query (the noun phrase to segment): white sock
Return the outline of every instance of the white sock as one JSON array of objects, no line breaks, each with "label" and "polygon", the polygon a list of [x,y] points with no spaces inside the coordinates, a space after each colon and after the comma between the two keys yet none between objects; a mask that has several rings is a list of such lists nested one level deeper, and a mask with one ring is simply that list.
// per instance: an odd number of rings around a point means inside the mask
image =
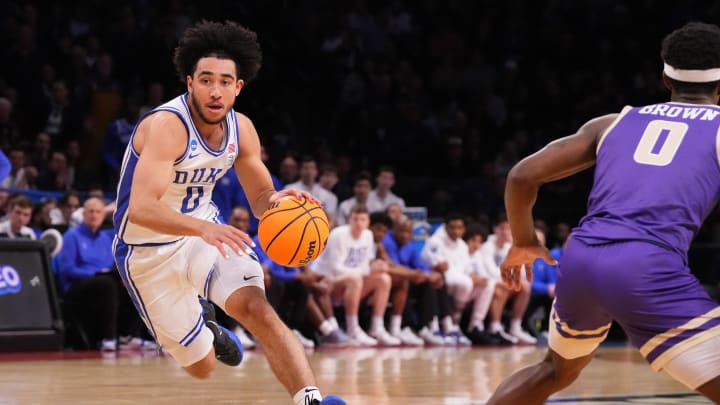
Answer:
[{"label": "white sock", "polygon": [[493,333],[503,330],[502,323],[501,325],[500,321],[492,321],[490,325],[490,331]]},{"label": "white sock", "polygon": [[518,331],[522,330],[521,325],[521,320],[519,319],[511,319],[510,324],[510,331]]},{"label": "white sock", "polygon": [[325,320],[319,325],[318,329],[321,333],[323,336],[327,336],[333,332],[336,329],[330,320]]},{"label": "white sock", "polygon": [[442,319],[442,323],[443,329],[445,333],[449,333],[457,331],[458,327],[454,324],[451,316],[447,315]]},{"label": "white sock", "polygon": [[339,324],[337,320],[333,315],[332,317],[328,318],[327,322],[328,321],[331,322],[331,323],[333,327],[333,331],[334,329],[338,329],[340,328]]},{"label": "white sock", "polygon": [[430,328],[431,332],[438,332],[439,330],[439,322],[437,317],[433,317],[433,318],[430,324]]},{"label": "white sock", "polygon": [[480,332],[484,331],[484,324],[483,320],[475,319],[473,317],[468,325],[468,330],[471,331],[475,328],[477,328]]},{"label": "white sock", "polygon": [[346,323],[347,331],[349,335],[354,336],[359,329],[360,329],[358,321],[358,317],[356,314],[355,316],[347,315],[346,318]]},{"label": "white sock", "polygon": [[316,399],[320,401],[322,398],[319,388],[312,386],[307,386],[297,392],[293,397],[293,401],[295,405],[303,405],[312,403]]},{"label": "white sock", "polygon": [[373,332],[376,332],[384,329],[384,324],[383,317],[379,316],[373,316],[371,319],[371,326],[370,330]]},{"label": "white sock", "polygon": [[390,322],[390,333],[394,335],[396,335],[400,334],[402,323],[402,316],[400,315],[392,315]]}]

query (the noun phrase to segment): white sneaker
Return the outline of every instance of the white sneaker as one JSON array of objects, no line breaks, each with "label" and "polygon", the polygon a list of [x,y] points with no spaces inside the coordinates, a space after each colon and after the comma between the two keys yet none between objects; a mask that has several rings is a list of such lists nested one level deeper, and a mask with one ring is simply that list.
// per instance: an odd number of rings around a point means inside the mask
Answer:
[{"label": "white sneaker", "polygon": [[117,349],[117,343],[115,339],[103,339],[100,346],[100,350],[103,351],[116,351]]},{"label": "white sneaker", "polygon": [[510,331],[510,335],[511,335],[517,339],[519,343],[528,344],[535,344],[537,343],[537,339],[531,335],[520,328],[515,328],[517,329],[511,329]]},{"label": "white sneaker", "polygon": [[428,327],[424,327],[419,331],[419,336],[427,345],[432,346],[443,346],[445,343],[442,335],[438,333],[433,333]]},{"label": "white sneaker", "polygon": [[518,339],[518,338],[508,333],[503,329],[502,328],[497,330],[493,330],[492,333],[497,333],[499,336],[513,344],[517,344],[519,340]]},{"label": "white sneaker", "polygon": [[378,341],[367,334],[360,328],[358,327],[354,333],[347,333],[353,339],[355,346],[364,346],[369,347],[378,345]]},{"label": "white sneaker", "polygon": [[238,326],[232,331],[239,339],[243,346],[243,350],[250,350],[254,349],[257,345],[255,341],[250,338],[242,327]]},{"label": "white sneaker", "polygon": [[150,340],[145,340],[138,337],[134,337],[130,338],[126,337],[120,339],[119,348],[121,350],[143,350],[150,351],[157,350],[161,347],[155,342]]},{"label": "white sneaker", "polygon": [[380,328],[377,330],[370,332],[370,336],[376,339],[379,345],[384,346],[398,346],[402,344],[401,339],[393,336],[384,328]]},{"label": "white sneaker", "polygon": [[301,334],[298,330],[294,329],[292,331],[297,337],[305,349],[306,348],[314,348],[315,344],[313,340],[307,338]]},{"label": "white sneaker", "polygon": [[410,346],[424,346],[424,341],[412,331],[409,327],[405,327],[401,331],[391,334],[393,336],[401,341],[403,345]]}]

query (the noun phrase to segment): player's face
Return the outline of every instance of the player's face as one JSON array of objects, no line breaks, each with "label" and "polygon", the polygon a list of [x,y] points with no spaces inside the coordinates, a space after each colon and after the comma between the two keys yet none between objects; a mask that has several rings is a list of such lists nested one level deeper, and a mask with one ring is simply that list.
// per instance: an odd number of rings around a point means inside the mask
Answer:
[{"label": "player's face", "polygon": [[91,230],[96,231],[101,227],[105,217],[104,204],[97,200],[95,200],[86,202],[83,211],[83,220],[85,223]]},{"label": "player's face", "polygon": [[349,224],[353,233],[360,232],[366,229],[368,229],[369,225],[369,215],[366,213],[352,213],[349,219]]},{"label": "player's face", "polygon": [[466,242],[468,246],[469,252],[473,252],[480,248],[484,241],[483,242],[483,237],[480,235],[474,235],[474,236],[467,240]]},{"label": "player's face", "polygon": [[354,186],[354,193],[358,200],[362,201],[366,200],[371,190],[371,183],[367,180],[361,180],[356,182]]},{"label": "player's face", "polygon": [[26,226],[30,221],[32,213],[32,208],[28,207],[26,208],[18,206],[14,206],[10,213],[10,221],[12,226],[18,228],[22,226]]},{"label": "player's face", "polygon": [[400,224],[399,224],[394,227],[393,233],[398,244],[403,246],[408,243],[412,240],[413,232],[412,224],[410,221],[406,221]]},{"label": "player's face", "polygon": [[453,220],[446,224],[446,231],[451,240],[456,240],[462,237],[465,231],[464,221],[460,220]]},{"label": "player's face", "polygon": [[234,210],[229,220],[229,224],[234,227],[244,232],[248,231],[250,218],[248,212],[243,210]]},{"label": "player's face", "polygon": [[505,221],[496,225],[494,228],[494,234],[496,235],[498,243],[505,243],[512,242],[512,236],[510,227],[509,222]]},{"label": "player's face", "polygon": [[394,173],[386,171],[379,173],[377,180],[377,184],[378,188],[385,189],[390,189],[394,185],[395,179]]},{"label": "player's face", "polygon": [[370,226],[370,230],[372,231],[374,240],[377,242],[382,241],[382,240],[385,236],[388,230],[387,226],[381,223],[377,223]]},{"label": "player's face", "polygon": [[235,62],[230,59],[222,59],[215,57],[205,57],[198,60],[196,69],[192,76],[188,76],[187,81],[189,97],[194,110],[205,124],[218,124],[224,120],[226,115],[233,105],[236,98],[244,84],[243,80],[237,79]]}]

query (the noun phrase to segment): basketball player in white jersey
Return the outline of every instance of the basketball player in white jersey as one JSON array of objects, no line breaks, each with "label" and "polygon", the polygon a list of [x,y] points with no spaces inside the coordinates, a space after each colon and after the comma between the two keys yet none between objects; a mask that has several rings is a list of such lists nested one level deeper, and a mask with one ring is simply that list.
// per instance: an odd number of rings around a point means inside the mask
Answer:
[{"label": "basketball player in white jersey", "polygon": [[113,251],[123,280],[140,314],[158,341],[190,375],[201,379],[209,377],[218,359],[230,365],[240,364],[243,347],[231,332],[204,318],[198,295],[211,300],[249,329],[262,345],[272,370],[291,395],[296,405],[318,404],[341,405],[345,401],[333,396],[322,399],[301,344],[278,317],[265,298],[262,269],[248,246],[253,243],[246,233],[220,222],[217,209],[210,201],[214,184],[228,170],[235,170],[254,212],[258,217],[277,199],[289,195],[314,199],[310,194],[293,189],[276,192],[269,173],[262,161],[258,135],[251,121],[232,109],[235,99],[245,84],[255,76],[261,65],[261,54],[255,33],[235,23],[202,22],[185,32],[175,52],[174,62],[182,80],[187,83],[187,93],[159,106],[138,122],[125,155],[118,190],[117,209],[114,219],[116,235]]}]

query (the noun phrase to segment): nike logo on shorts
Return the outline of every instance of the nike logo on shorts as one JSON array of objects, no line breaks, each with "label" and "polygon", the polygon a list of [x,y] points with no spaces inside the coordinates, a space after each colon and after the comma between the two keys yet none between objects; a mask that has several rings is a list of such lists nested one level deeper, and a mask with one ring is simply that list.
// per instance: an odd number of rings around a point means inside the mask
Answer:
[{"label": "nike logo on shorts", "polygon": [[249,276],[245,275],[246,276],[243,276],[244,281],[247,281],[251,279],[259,277],[258,275]]}]

